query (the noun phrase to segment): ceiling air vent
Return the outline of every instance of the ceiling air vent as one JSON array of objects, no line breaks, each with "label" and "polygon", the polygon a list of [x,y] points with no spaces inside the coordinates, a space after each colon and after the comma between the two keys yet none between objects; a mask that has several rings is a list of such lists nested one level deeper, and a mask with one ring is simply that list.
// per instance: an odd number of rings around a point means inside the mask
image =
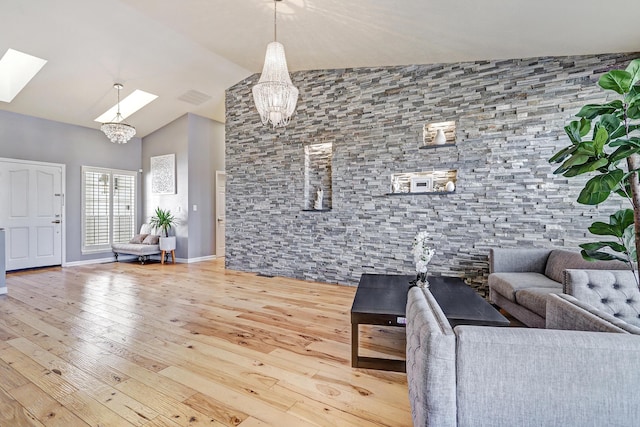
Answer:
[{"label": "ceiling air vent", "polygon": [[179,100],[195,105],[199,105],[211,99],[211,96],[196,90],[189,90],[178,98]]}]

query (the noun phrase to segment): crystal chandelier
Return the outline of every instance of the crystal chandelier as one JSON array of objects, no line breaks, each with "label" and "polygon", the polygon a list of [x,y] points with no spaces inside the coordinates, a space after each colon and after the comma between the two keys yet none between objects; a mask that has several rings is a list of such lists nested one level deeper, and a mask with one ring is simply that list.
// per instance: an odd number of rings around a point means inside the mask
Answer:
[{"label": "crystal chandelier", "polygon": [[101,131],[112,141],[110,142],[121,144],[126,143],[137,133],[134,127],[124,122],[124,119],[120,112],[120,91],[123,87],[123,85],[117,82],[114,86],[118,93],[117,114],[111,122],[106,122],[101,125]]},{"label": "crystal chandelier", "polygon": [[295,109],[299,92],[297,88],[293,85],[289,74],[283,45],[277,41],[276,14],[276,7],[278,0],[274,0],[274,41],[268,44],[263,69],[259,81],[252,89],[255,104],[263,124],[271,123],[273,128],[287,126]]}]

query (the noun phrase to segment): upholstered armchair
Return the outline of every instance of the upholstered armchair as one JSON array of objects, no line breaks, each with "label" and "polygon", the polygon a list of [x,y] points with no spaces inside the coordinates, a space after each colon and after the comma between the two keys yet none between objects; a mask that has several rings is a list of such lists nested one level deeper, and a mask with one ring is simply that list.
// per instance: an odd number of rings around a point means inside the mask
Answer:
[{"label": "upholstered armchair", "polygon": [[589,331],[633,333],[640,334],[640,293],[633,272],[629,270],[592,270],[566,269],[564,275],[564,294],[548,296],[546,327],[550,329],[584,330]]}]

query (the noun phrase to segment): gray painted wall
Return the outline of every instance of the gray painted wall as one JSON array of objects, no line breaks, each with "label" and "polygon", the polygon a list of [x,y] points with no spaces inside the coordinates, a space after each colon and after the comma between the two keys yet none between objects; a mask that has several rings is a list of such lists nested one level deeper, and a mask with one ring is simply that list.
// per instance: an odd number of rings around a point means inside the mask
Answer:
[{"label": "gray painted wall", "polygon": [[[215,174],[216,170],[224,171],[224,124],[192,114],[188,114],[189,156],[189,233],[188,248],[189,258],[196,258],[208,256],[215,254]],[[197,211],[193,210],[193,205],[197,205]]]},{"label": "gray painted wall", "polygon": [[[66,228],[66,262],[70,262],[111,257],[111,252],[81,255],[81,166],[92,166],[137,171],[141,163],[141,139],[134,138],[126,144],[113,144],[99,130],[60,123],[5,111],[0,111],[0,157],[43,162],[66,164],[65,212]],[[140,178],[138,174],[138,206],[142,205]]]},{"label": "gray painted wall", "polygon": [[[176,237],[176,258],[188,259],[188,249],[187,244],[189,235],[188,218],[189,214],[188,207],[188,161],[188,118],[186,114],[160,129],[145,137],[142,146],[143,191],[145,196],[143,204],[144,219],[145,223],[153,216],[156,208],[169,209],[178,220],[178,225],[171,230]],[[150,157],[175,153],[176,169],[175,173],[176,181],[176,194],[151,194],[151,184]]]},{"label": "gray painted wall", "polygon": [[[583,181],[551,175],[553,168],[547,161],[558,149],[568,144],[563,128],[584,103],[604,101],[604,93],[594,84],[602,73],[611,68],[624,68],[636,54],[614,54],[610,55],[471,62],[397,67],[305,71],[292,74],[293,83],[301,90],[296,114],[287,128],[274,130],[261,124],[251,96],[251,88],[257,80],[257,74],[228,89],[226,99],[227,237],[226,266],[232,269],[344,284],[357,284],[361,273],[412,273],[411,241],[418,231],[426,230],[437,253],[430,265],[431,273],[463,277],[479,289],[485,290],[489,247],[574,246],[587,240],[586,229],[593,219],[607,217],[612,211],[605,206],[598,209],[577,205],[575,201]],[[332,187],[332,212],[304,212],[304,145],[333,142]],[[390,196],[390,174],[450,169],[458,171],[455,194]],[[424,123],[456,121],[456,146],[420,150]]]},{"label": "gray painted wall", "polygon": [[[190,259],[215,255],[215,191],[214,183],[216,170],[224,170],[224,124],[189,113],[179,118],[144,138],[142,149],[144,183],[143,188],[145,194],[144,207],[144,218],[146,222],[157,206],[170,210],[179,220],[179,224],[173,231],[177,238],[176,257],[183,259]],[[176,153],[176,194],[172,195],[151,194],[150,157],[172,153]],[[193,212],[193,205],[197,205],[197,210]]]}]

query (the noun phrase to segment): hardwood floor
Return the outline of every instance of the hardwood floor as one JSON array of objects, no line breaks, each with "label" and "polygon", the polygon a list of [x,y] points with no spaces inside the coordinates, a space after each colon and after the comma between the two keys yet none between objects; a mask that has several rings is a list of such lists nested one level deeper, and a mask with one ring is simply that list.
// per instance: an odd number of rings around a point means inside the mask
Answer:
[{"label": "hardwood floor", "polygon": [[[8,295],[0,296],[0,427],[33,426],[243,426],[411,426],[405,374],[350,368],[350,308],[356,288],[226,271],[222,259],[191,264],[159,264],[116,263],[13,273],[7,274]],[[405,343],[403,328],[361,328],[361,354],[403,357]]]}]

